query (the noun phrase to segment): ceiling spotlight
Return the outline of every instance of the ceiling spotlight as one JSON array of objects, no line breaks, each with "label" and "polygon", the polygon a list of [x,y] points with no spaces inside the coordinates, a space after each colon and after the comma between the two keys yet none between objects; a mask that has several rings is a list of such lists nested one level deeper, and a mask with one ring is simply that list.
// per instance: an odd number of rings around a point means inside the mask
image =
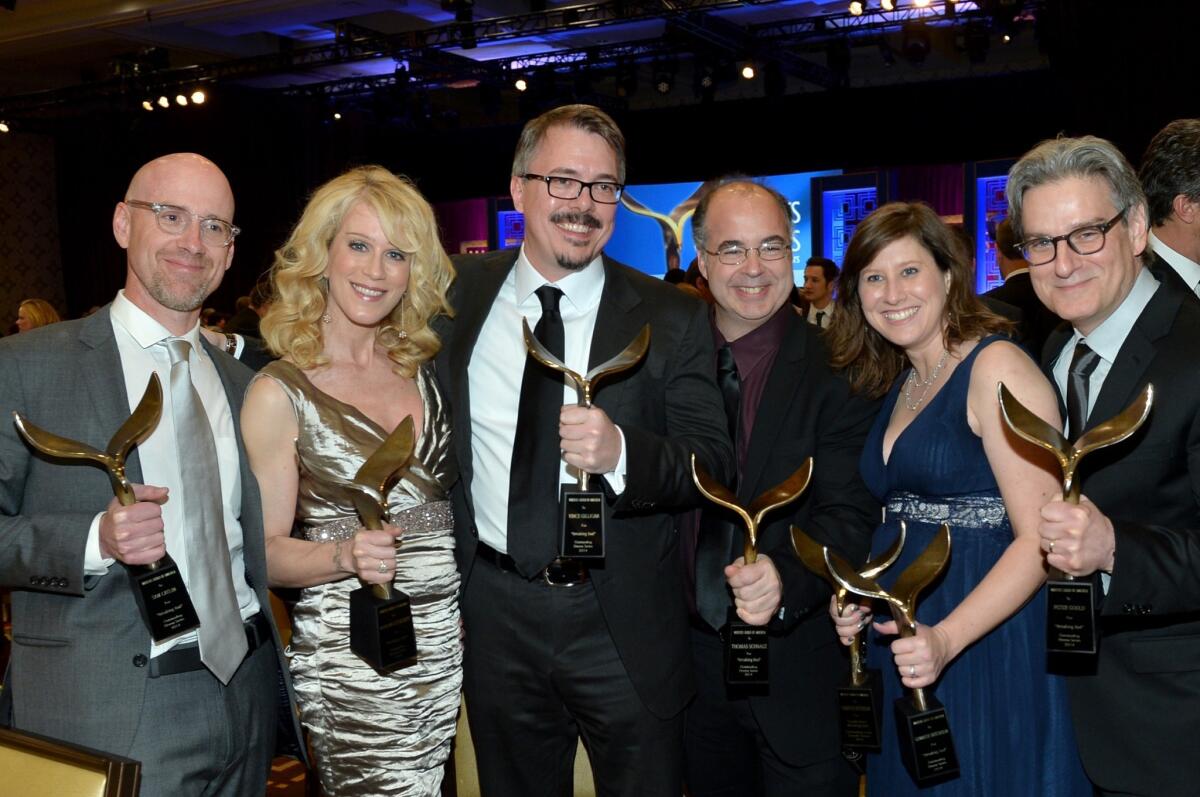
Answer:
[{"label": "ceiling spotlight", "polygon": [[517,91],[522,92],[526,91],[528,88],[528,83],[524,77],[518,77],[514,83],[514,87]]},{"label": "ceiling spotlight", "polygon": [[170,104],[169,98],[164,95],[158,98],[157,103],[160,107],[164,108],[168,108]]},{"label": "ceiling spotlight", "polygon": [[337,120],[341,120],[342,116],[340,112],[335,111],[332,115],[332,117],[335,121]]},{"label": "ceiling spotlight", "polygon": [[147,111],[153,111],[154,107],[150,100],[142,100],[141,106]]},{"label": "ceiling spotlight", "polygon": [[1010,34],[1004,34],[1003,37],[1003,42],[1008,43],[1012,41],[1012,38]]},{"label": "ceiling spotlight", "polygon": [[181,106],[186,106],[188,103],[188,98],[182,94],[178,94],[175,98],[176,103]]},{"label": "ceiling spotlight", "polygon": [[853,0],[849,5],[849,13],[854,16],[861,16],[864,11],[864,3],[860,0]]},{"label": "ceiling spotlight", "polygon": [[203,104],[206,100],[206,93],[202,90],[195,90],[191,95],[190,100],[195,104]]},{"label": "ceiling spotlight", "polygon": [[747,63],[741,70],[741,77],[748,80],[754,79],[756,73],[753,64]]},{"label": "ceiling spotlight", "polygon": [[883,11],[894,11],[896,6],[895,0],[881,0],[880,4]]},{"label": "ceiling spotlight", "polygon": [[918,8],[927,8],[930,4],[930,0],[913,0],[913,5]]},{"label": "ceiling spotlight", "polygon": [[0,121],[0,134],[5,134],[9,133],[11,129],[9,124],[5,121]]}]

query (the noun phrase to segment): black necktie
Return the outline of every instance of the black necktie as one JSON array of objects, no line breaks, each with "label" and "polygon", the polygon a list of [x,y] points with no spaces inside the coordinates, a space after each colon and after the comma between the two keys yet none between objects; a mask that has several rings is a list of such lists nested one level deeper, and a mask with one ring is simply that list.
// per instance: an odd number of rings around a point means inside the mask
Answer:
[{"label": "black necktie", "polygon": [[[702,510],[696,553],[696,571],[695,575],[697,612],[703,620],[717,631],[724,626],[730,601],[723,570],[733,560],[731,556],[736,530],[727,511],[707,502]],[[740,428],[740,412],[741,384],[731,346],[727,343],[717,351],[717,382],[723,396],[730,436],[734,443],[735,459]]]},{"label": "black necktie", "polygon": [[818,311],[815,316],[816,325],[820,328],[823,328],[823,320],[825,315],[825,311]]},{"label": "black necktie", "polygon": [[[511,466],[507,532],[508,551],[523,576],[533,578],[556,556],[560,460],[559,416],[563,401],[563,377],[527,355],[522,382]],[[535,292],[542,306],[542,315],[533,332],[550,352],[560,359],[564,357],[564,332],[559,307],[562,290],[546,284]]]},{"label": "black necktie", "polygon": [[1089,379],[1101,359],[1082,339],[1075,347],[1068,374],[1066,399],[1068,418],[1067,438],[1073,440],[1083,433],[1088,415],[1089,389]]}]

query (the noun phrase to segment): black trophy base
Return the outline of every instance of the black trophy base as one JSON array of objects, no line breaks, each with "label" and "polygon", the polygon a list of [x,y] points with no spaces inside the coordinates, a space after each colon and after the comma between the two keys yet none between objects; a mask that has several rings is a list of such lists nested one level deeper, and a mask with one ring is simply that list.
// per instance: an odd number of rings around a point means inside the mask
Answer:
[{"label": "black trophy base", "polygon": [[167,555],[153,566],[137,566],[129,568],[129,574],[134,587],[134,595],[140,611],[154,641],[158,643],[199,628],[199,620],[176,563]]},{"label": "black trophy base", "polygon": [[769,639],[766,627],[749,625],[738,618],[735,608],[729,607],[727,617],[727,623],[722,634],[724,645],[724,673],[726,685],[732,687],[766,687],[769,682]]},{"label": "black trophy base", "polygon": [[898,737],[902,761],[916,784],[921,787],[941,783],[958,777],[960,773],[958,761],[945,708],[930,693],[926,693],[927,708],[923,710],[916,708],[909,698],[901,698],[895,702]]},{"label": "black trophy base", "polygon": [[377,670],[387,672],[411,660],[417,655],[417,650],[409,597],[396,590],[391,599],[382,599],[376,596],[369,587],[362,587],[350,593],[350,647],[353,652]]},{"label": "black trophy base", "polygon": [[1047,582],[1047,597],[1046,649],[1050,656],[1060,659],[1065,656],[1095,656],[1098,651],[1097,619],[1095,584],[1092,580],[1052,580]]},{"label": "black trophy base", "polygon": [[561,558],[597,560],[605,558],[605,498],[602,491],[592,489],[584,490],[572,485],[563,485],[560,494],[560,537],[559,554]]},{"label": "black trophy base", "polygon": [[879,670],[866,670],[867,681],[861,685],[848,684],[838,688],[837,693],[839,713],[840,740],[843,751],[879,752],[882,748],[882,677]]}]

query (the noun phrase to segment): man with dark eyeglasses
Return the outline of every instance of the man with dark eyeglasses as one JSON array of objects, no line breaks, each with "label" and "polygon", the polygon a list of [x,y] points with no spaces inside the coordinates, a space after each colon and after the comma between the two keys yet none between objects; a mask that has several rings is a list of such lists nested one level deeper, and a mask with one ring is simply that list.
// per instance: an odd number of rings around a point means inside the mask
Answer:
[{"label": "man with dark eyeglasses", "polygon": [[1200,381],[1196,349],[1200,336],[1200,307],[1189,292],[1169,282],[1159,282],[1143,264],[1148,234],[1147,202],[1133,169],[1111,142],[1090,136],[1044,141],[1028,153],[1011,169],[1007,188],[1010,216],[1039,298],[1067,323],[1048,338],[1043,364],[1067,408],[1066,438],[1073,440],[1128,406],[1148,383],[1155,387],[1154,405],[1144,426],[1130,439],[1085,459],[1076,474],[1084,494],[1077,506],[1056,498],[1042,508],[1039,530],[1048,565],[1077,578],[1094,580],[1099,601],[1098,656],[1087,664],[1070,667],[1066,678],[1082,761],[1099,794],[1180,797],[1196,794],[1200,764],[1193,747],[1200,734],[1200,712],[1191,709],[1200,691]]}]

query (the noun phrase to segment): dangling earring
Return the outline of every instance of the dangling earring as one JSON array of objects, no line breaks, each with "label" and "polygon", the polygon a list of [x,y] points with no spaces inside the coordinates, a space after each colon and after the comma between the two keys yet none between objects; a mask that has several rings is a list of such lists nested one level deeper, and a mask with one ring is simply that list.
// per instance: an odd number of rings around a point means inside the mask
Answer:
[{"label": "dangling earring", "polygon": [[408,333],[404,328],[403,320],[404,314],[404,302],[407,295],[406,293],[401,296],[399,304],[400,313],[399,314],[398,325],[398,338],[405,341],[408,337]]},{"label": "dangling earring", "polygon": [[[322,275],[318,280],[319,286],[326,300],[326,304],[328,309],[329,280],[326,275]],[[323,324],[330,324],[332,320],[327,308],[321,316],[320,319]]]},{"label": "dangling earring", "polygon": [[330,324],[332,319],[328,311],[327,310],[321,315],[320,319],[323,324]]}]

